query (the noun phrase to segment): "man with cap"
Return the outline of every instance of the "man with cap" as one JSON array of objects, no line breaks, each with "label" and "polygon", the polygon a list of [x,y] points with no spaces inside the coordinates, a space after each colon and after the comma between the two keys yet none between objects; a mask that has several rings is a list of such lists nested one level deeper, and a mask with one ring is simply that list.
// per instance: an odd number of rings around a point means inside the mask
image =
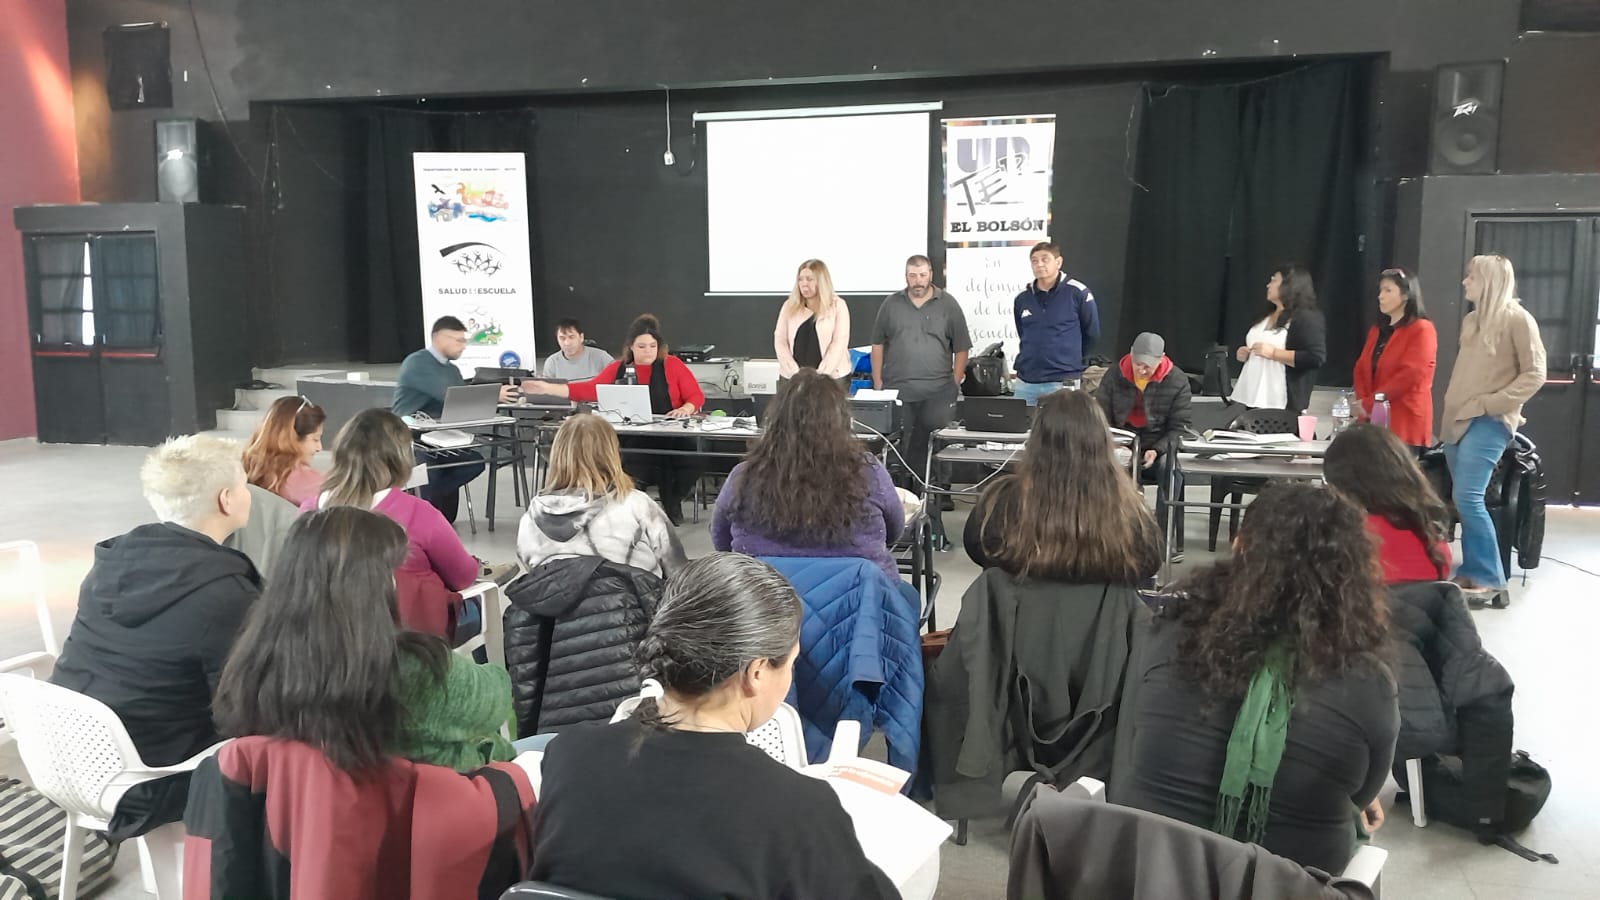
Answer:
[{"label": "man with cap", "polygon": [[[1111,425],[1137,433],[1141,450],[1141,482],[1158,484],[1157,517],[1165,535],[1168,512],[1166,492],[1171,468],[1183,436],[1191,423],[1191,391],[1187,375],[1164,355],[1164,339],[1159,335],[1145,331],[1135,338],[1131,350],[1117,365],[1106,372],[1097,390],[1097,398]],[[1172,551],[1174,561],[1182,559],[1183,529],[1180,521]]]}]

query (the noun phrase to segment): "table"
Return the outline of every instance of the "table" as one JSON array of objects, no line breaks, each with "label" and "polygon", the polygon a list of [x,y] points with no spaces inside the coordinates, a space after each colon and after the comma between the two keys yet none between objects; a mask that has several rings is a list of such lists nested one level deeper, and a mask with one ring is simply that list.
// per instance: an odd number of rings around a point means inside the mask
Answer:
[{"label": "table", "polygon": [[[518,420],[512,417],[503,415],[483,419],[455,422],[429,422],[407,423],[411,430],[419,438],[413,441],[414,448],[425,453],[445,452],[483,449],[489,452],[485,461],[488,476],[486,513],[489,531],[493,532],[495,527],[496,487],[500,453],[504,449],[510,457],[505,461],[513,466],[514,503],[525,506],[531,495],[527,481],[522,443],[517,434]],[[420,440],[420,435],[443,430],[473,431],[473,442],[459,447],[436,447]],[[428,463],[428,469],[442,469],[475,464],[478,460],[464,459],[456,462]],[[475,518],[472,514],[471,496],[468,490],[467,500],[471,533],[476,534]],[[481,429],[490,429],[488,434],[482,434]]]},{"label": "table", "polygon": [[[1252,478],[1321,481],[1323,472],[1322,459],[1332,441],[1324,440],[1256,444],[1228,441],[1185,440],[1180,442],[1178,457],[1171,469],[1167,489],[1169,512],[1165,544],[1171,548],[1185,508],[1228,509],[1243,508],[1245,504],[1187,501],[1179,487],[1186,475],[1202,475],[1214,478]],[[1167,553],[1162,569],[1162,585],[1171,581],[1171,554]]]}]

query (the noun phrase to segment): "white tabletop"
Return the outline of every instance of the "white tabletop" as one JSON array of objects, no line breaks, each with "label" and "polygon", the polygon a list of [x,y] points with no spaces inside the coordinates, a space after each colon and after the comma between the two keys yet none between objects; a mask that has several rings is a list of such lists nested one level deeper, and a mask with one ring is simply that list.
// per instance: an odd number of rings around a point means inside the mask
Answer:
[{"label": "white tabletop", "polygon": [[1260,444],[1232,441],[1183,440],[1180,446],[1180,452],[1194,454],[1217,454],[1271,456],[1305,456],[1322,457],[1332,442],[1327,440],[1299,441]]},{"label": "white tabletop", "polygon": [[496,416],[488,418],[450,422],[429,421],[407,423],[409,428],[413,431],[423,433],[441,430],[488,427],[500,425],[516,425],[516,419],[506,416]]}]

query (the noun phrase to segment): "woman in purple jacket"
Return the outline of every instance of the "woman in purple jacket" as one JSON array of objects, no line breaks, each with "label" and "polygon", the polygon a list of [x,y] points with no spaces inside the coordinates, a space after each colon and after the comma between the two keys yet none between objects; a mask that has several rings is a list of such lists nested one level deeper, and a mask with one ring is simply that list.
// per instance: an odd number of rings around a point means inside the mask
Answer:
[{"label": "woman in purple jacket", "polygon": [[900,577],[887,547],[904,528],[904,510],[885,468],[852,433],[847,396],[837,382],[811,369],[799,370],[769,410],[763,434],[744,461],[735,466],[719,496],[711,525],[714,549],[767,557],[859,557],[876,563],[892,580]]}]

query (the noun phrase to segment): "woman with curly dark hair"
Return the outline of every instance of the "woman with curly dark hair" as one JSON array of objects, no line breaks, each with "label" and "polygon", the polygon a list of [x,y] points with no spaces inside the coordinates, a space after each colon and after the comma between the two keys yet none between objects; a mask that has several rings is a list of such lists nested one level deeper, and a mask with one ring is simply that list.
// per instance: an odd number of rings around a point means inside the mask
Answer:
[{"label": "woman with curly dark hair", "polygon": [[1116,461],[1106,419],[1092,393],[1060,390],[1041,399],[1016,473],[1001,476],[983,493],[965,525],[964,542],[968,554],[981,568],[997,567],[1015,576],[1075,583],[1100,583],[1136,587],[1160,568],[1162,539],[1156,522],[1125,468]]},{"label": "woman with curly dark hair", "polygon": [[1355,849],[1357,821],[1370,834],[1384,817],[1377,796],[1390,770],[1399,723],[1396,684],[1386,655],[1391,651],[1387,606],[1374,550],[1362,510],[1336,491],[1304,484],[1274,484],[1250,506],[1236,543],[1235,558],[1195,574],[1154,624],[1138,677],[1129,771],[1118,773],[1117,801],[1260,845],[1279,855],[1334,873],[1343,869]]},{"label": "woman with curly dark hair", "polygon": [[734,467],[718,497],[711,525],[714,549],[770,557],[857,557],[873,561],[892,579],[899,580],[897,567],[887,548],[904,527],[904,510],[885,467],[853,435],[847,398],[837,381],[810,368],[798,371],[769,409],[762,436],[744,460]]},{"label": "woman with curly dark hair", "polygon": [[1301,265],[1290,263],[1276,267],[1266,286],[1267,315],[1248,330],[1246,344],[1236,349],[1236,359],[1245,365],[1229,399],[1253,408],[1282,408],[1299,414],[1307,408],[1315,382],[1316,372],[1326,359],[1326,324],[1324,315],[1317,305],[1313,280],[1308,270]]},{"label": "woman with curly dark hair", "polygon": [[1448,511],[1420,468],[1412,451],[1389,428],[1359,423],[1342,432],[1329,447],[1324,462],[1324,480],[1367,510],[1369,529],[1377,536],[1384,581],[1390,583],[1446,580],[1451,562],[1446,536]]}]

